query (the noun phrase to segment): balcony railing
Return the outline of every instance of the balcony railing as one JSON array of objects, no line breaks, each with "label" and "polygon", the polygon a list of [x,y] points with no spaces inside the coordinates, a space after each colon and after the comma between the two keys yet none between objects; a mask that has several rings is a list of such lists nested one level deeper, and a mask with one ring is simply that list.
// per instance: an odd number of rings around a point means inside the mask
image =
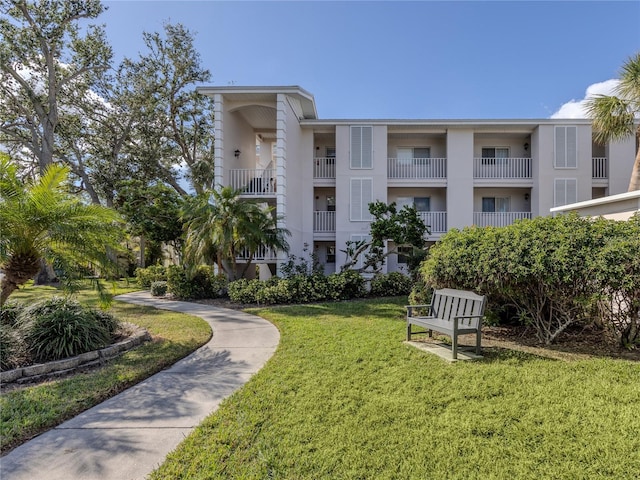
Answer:
[{"label": "balcony railing", "polygon": [[608,179],[608,162],[606,157],[593,157],[592,160],[592,179]]},{"label": "balcony railing", "polygon": [[482,227],[486,226],[503,227],[513,224],[516,220],[525,219],[531,219],[531,212],[474,212],[474,224]]},{"label": "balcony railing", "polygon": [[333,157],[318,157],[314,158],[314,162],[313,179],[336,179],[335,158]]},{"label": "balcony railing", "polygon": [[313,228],[314,232],[319,233],[331,233],[336,231],[336,222],[335,211],[314,211]]},{"label": "balcony railing", "polygon": [[531,158],[474,158],[474,178],[479,179],[528,179],[532,178]]},{"label": "balcony railing", "polygon": [[[277,252],[272,249],[261,245],[254,254],[252,261],[255,262],[261,262],[268,261],[275,262],[277,259]],[[250,251],[246,248],[236,256],[237,261],[247,261],[250,257]]]},{"label": "balcony railing", "polygon": [[431,212],[419,212],[419,214],[424,223],[429,227],[431,234],[441,233],[445,233],[447,230],[447,219],[446,212],[438,212],[435,211]]},{"label": "balcony railing", "polygon": [[257,196],[270,196],[275,194],[276,190],[275,173],[275,169],[270,168],[268,169],[233,169],[229,170],[229,183],[231,187],[237,190],[241,190],[243,194]]},{"label": "balcony railing", "polygon": [[388,178],[393,179],[447,179],[447,158],[420,158],[408,159],[388,158]]}]

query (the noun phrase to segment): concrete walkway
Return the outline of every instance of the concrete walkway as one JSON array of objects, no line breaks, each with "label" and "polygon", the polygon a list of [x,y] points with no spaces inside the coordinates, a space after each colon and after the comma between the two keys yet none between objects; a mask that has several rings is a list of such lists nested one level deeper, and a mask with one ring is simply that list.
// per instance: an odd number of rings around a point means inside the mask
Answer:
[{"label": "concrete walkway", "polygon": [[17,448],[0,459],[0,479],[5,480],[23,479],[70,480],[119,480],[142,479],[163,462],[166,455],[176,447],[207,415],[216,410],[222,400],[246,383],[266,362],[273,354],[279,342],[279,333],[275,326],[261,318],[238,311],[191,303],[156,299],[144,291],[117,296],[117,300],[195,315],[205,319],[213,329],[213,337],[207,344],[176,364]]}]

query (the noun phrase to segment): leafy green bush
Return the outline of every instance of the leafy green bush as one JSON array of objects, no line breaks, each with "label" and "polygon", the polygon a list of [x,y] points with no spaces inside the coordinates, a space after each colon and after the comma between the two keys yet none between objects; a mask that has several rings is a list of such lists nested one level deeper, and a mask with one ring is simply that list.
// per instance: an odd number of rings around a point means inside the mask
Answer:
[{"label": "leafy green bush", "polygon": [[185,299],[194,299],[217,298],[225,294],[227,282],[225,275],[215,275],[212,266],[200,265],[191,275],[186,268],[178,266],[169,266],[167,270],[167,281],[168,291],[178,298]]},{"label": "leafy green bush", "polygon": [[150,288],[150,292],[152,296],[163,296],[167,293],[168,285],[166,281],[154,281],[153,283],[152,281]]},{"label": "leafy green bush", "polygon": [[[640,282],[640,266],[635,266],[637,248],[630,239],[640,238],[640,220],[618,223],[610,220],[581,218],[576,215],[563,215],[556,217],[538,217],[532,220],[519,222],[504,228],[484,228],[472,227],[448,232],[431,250],[429,257],[421,266],[421,273],[428,288],[450,287],[477,291],[488,295],[489,307],[497,312],[504,311],[513,316],[510,306],[516,307],[515,316],[532,324],[541,343],[550,344],[572,324],[593,321],[595,306],[604,293],[611,302],[621,291],[633,298]],[[629,318],[637,317],[632,306]],[[611,322],[610,318],[600,318],[604,322]]]},{"label": "leafy green bush", "polygon": [[347,270],[339,273],[333,273],[327,277],[328,287],[330,298],[336,300],[344,300],[356,298],[360,298],[366,296],[365,280],[359,273],[353,270]]},{"label": "leafy green bush", "polygon": [[33,361],[40,362],[62,359],[101,348],[109,344],[118,325],[117,320],[107,313],[82,306],[76,301],[67,298],[53,297],[36,303],[25,308],[18,317],[18,325],[24,337],[27,349]]},{"label": "leafy green bush", "polygon": [[0,327],[0,370],[7,370],[18,367],[26,355],[24,340],[17,329],[10,325],[1,322]]},{"label": "leafy green bush", "polygon": [[157,281],[167,281],[167,270],[165,266],[159,265],[153,265],[146,268],[136,268],[135,274],[138,284],[143,288],[150,288],[152,282]]},{"label": "leafy green bush", "polygon": [[373,277],[371,281],[370,296],[394,296],[407,295],[411,292],[412,286],[411,278],[399,272],[391,272],[386,274],[379,274]]}]

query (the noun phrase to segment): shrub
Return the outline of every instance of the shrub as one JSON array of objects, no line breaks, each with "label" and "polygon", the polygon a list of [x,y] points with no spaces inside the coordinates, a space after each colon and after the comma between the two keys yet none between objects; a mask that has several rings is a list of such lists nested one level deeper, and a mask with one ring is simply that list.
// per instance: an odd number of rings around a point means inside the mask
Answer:
[{"label": "shrub", "polygon": [[256,279],[252,280],[240,279],[229,283],[228,288],[228,296],[232,302],[242,304],[252,304],[257,303],[257,294],[259,290],[261,290],[263,282]]},{"label": "shrub", "polygon": [[109,344],[118,325],[118,321],[105,312],[101,312],[81,305],[76,301],[60,297],[53,297],[34,304],[24,309],[18,317],[18,325],[24,336],[25,343],[32,360],[39,362],[62,359],[101,348]]},{"label": "shrub", "polygon": [[3,323],[0,326],[0,370],[8,370],[19,366],[26,355],[24,343],[22,337],[17,330],[10,325]]},{"label": "shrub", "polygon": [[11,327],[15,327],[19,313],[23,310],[24,306],[23,304],[17,302],[9,301],[3,305],[0,309],[0,325],[5,326]]},{"label": "shrub", "polygon": [[428,288],[423,279],[420,276],[414,283],[408,298],[409,304],[414,305],[425,305],[430,303],[431,299],[432,289]]},{"label": "shrub", "polygon": [[194,299],[217,298],[225,294],[227,283],[225,275],[215,275],[212,266],[200,265],[191,275],[184,267],[176,266],[170,266],[167,270],[167,286],[170,293],[181,299]]},{"label": "shrub", "polygon": [[150,292],[152,296],[163,296],[167,293],[168,285],[166,281],[154,281],[153,283],[152,281],[150,288]]},{"label": "shrub", "polygon": [[364,278],[357,272],[353,270],[347,270],[342,272],[332,274],[327,277],[328,287],[330,298],[336,300],[344,300],[363,297],[366,295],[365,282]]},{"label": "shrub", "polygon": [[157,281],[167,281],[167,270],[165,266],[159,265],[153,265],[146,268],[136,268],[135,274],[138,284],[143,288],[150,288],[152,282]]},{"label": "shrub", "polygon": [[407,295],[411,292],[412,286],[411,278],[399,272],[391,272],[387,274],[377,274],[371,281],[370,295],[375,296],[394,296]]}]

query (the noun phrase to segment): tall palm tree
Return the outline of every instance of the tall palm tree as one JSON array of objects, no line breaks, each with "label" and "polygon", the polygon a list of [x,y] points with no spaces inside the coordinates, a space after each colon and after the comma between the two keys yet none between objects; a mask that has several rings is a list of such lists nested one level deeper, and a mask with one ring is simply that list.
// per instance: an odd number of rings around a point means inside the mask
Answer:
[{"label": "tall palm tree", "polygon": [[[613,96],[598,95],[588,101],[586,107],[588,115],[592,119],[595,135],[595,140],[600,143],[605,143],[611,140],[619,140],[634,135],[638,138],[640,137],[640,126],[637,121],[640,114],[640,51],[633,56],[622,66],[619,83],[615,88]],[[640,149],[638,149],[631,175],[628,191],[640,190]]]},{"label": "tall palm tree", "polygon": [[117,267],[108,251],[118,250],[121,229],[117,222],[119,217],[114,211],[94,204],[86,204],[66,190],[69,169],[51,164],[37,180],[24,182],[18,177],[16,165],[7,158],[0,158],[0,271],[4,274],[0,286],[0,307],[11,293],[38,273],[42,260],[61,266],[69,279],[82,267],[92,264],[99,266],[102,272],[115,272]]},{"label": "tall palm tree", "polygon": [[[290,234],[286,229],[278,227],[271,208],[263,206],[254,201],[240,198],[240,191],[229,187],[224,187],[219,190],[207,190],[196,198],[184,211],[183,218],[187,232],[185,247],[186,258],[193,263],[211,263],[215,261],[231,281],[244,276],[258,250],[264,247],[288,252],[289,246],[285,238]],[[238,256],[246,252],[250,256],[239,270],[237,260]]]}]

